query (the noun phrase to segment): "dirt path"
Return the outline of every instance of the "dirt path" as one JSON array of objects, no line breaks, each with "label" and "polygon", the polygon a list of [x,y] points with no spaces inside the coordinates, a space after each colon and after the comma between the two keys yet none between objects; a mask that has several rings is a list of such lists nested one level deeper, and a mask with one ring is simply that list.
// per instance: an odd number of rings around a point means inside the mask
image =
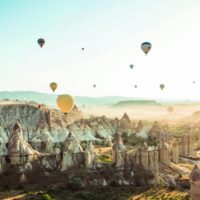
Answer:
[{"label": "dirt path", "polygon": [[[0,200],[21,200],[27,195],[25,194],[15,194],[5,195],[7,196],[0,194]],[[8,197],[9,196],[11,197]]]}]

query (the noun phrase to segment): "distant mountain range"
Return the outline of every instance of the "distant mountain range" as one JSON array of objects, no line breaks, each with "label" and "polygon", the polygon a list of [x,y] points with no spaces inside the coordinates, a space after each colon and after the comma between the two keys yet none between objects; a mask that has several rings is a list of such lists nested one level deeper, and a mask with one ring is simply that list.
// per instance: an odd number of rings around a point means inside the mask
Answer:
[{"label": "distant mountain range", "polygon": [[115,107],[127,107],[134,106],[143,105],[141,106],[148,105],[160,105],[160,104],[153,100],[130,100],[128,101],[120,101],[112,106]]},{"label": "distant mountain range", "polygon": [[[4,92],[0,92],[0,100],[7,99],[12,100],[31,101],[35,101],[41,103],[47,104],[48,105],[55,106],[56,104],[56,100],[58,95],[54,94],[41,93],[37,92],[27,91],[2,91]],[[139,98],[127,97],[114,96],[102,97],[96,97],[78,96],[74,96],[76,104],[80,106],[84,104],[85,105],[95,106],[98,105],[111,105],[115,104],[120,101],[135,100],[139,100]]]},{"label": "distant mountain range", "polygon": [[[172,101],[173,100],[168,101],[147,99],[138,98],[130,97],[115,96],[97,97],[78,96],[74,96],[76,104],[79,106],[84,105],[94,106],[99,105],[112,105],[119,104],[117,105],[124,104],[122,105],[127,104],[127,102],[135,105],[138,104],[145,104],[156,105],[162,102],[162,104],[178,104],[176,103],[187,104],[192,102],[180,100],[181,101],[176,100]],[[56,106],[56,100],[58,95],[54,94],[50,94],[37,92],[29,91],[3,91],[1,92],[0,93],[0,100],[7,99],[13,100],[30,101],[35,101],[41,103],[48,104],[46,105]]]}]

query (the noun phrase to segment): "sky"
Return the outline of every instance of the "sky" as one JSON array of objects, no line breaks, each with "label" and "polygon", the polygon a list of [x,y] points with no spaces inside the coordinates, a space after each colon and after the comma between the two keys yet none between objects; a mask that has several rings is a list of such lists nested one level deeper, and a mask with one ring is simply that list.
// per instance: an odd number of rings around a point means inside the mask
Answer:
[{"label": "sky", "polygon": [[[57,94],[66,93],[78,96],[123,96],[147,98],[200,99],[200,61],[199,57],[200,41],[200,0],[194,0],[89,0],[0,0],[0,91],[34,91],[50,93],[49,83],[53,81],[58,83]],[[147,56],[141,51],[141,43],[146,41],[151,42],[152,48]],[[38,38],[44,38],[46,42],[42,49],[37,43]],[[158,86],[165,83],[165,88],[162,92]],[[134,65],[133,70],[129,68],[130,64]],[[97,88],[92,88],[95,83]],[[137,90],[133,85],[138,85]],[[84,47],[84,52],[80,49]]]}]

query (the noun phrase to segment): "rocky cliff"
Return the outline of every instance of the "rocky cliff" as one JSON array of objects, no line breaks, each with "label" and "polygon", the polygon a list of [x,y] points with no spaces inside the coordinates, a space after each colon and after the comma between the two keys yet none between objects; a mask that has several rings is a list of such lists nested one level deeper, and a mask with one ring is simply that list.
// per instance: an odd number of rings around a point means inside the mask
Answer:
[{"label": "rocky cliff", "polygon": [[77,120],[82,119],[82,114],[76,106],[71,113],[67,116],[62,113],[58,110],[52,109],[42,104],[39,104],[35,102],[25,102],[3,101],[0,105],[0,137],[6,142],[10,139],[11,129],[17,120],[22,126],[23,131],[25,140],[29,142],[44,141],[62,142],[66,137],[68,133],[67,126]]}]

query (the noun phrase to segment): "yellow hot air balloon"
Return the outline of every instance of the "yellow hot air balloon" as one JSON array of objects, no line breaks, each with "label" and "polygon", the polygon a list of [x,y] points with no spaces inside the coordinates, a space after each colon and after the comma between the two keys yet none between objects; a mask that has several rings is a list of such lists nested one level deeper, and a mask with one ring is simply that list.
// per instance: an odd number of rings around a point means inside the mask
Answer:
[{"label": "yellow hot air balloon", "polygon": [[51,83],[50,84],[50,88],[51,88],[53,92],[57,89],[57,83],[53,82]]},{"label": "yellow hot air balloon", "polygon": [[68,113],[73,109],[74,105],[74,100],[71,96],[67,94],[62,94],[64,95],[59,95],[57,99],[57,104],[61,111],[66,114]]},{"label": "yellow hot air balloon", "polygon": [[174,111],[174,108],[172,107],[168,107],[167,110],[170,114],[171,113]]}]

